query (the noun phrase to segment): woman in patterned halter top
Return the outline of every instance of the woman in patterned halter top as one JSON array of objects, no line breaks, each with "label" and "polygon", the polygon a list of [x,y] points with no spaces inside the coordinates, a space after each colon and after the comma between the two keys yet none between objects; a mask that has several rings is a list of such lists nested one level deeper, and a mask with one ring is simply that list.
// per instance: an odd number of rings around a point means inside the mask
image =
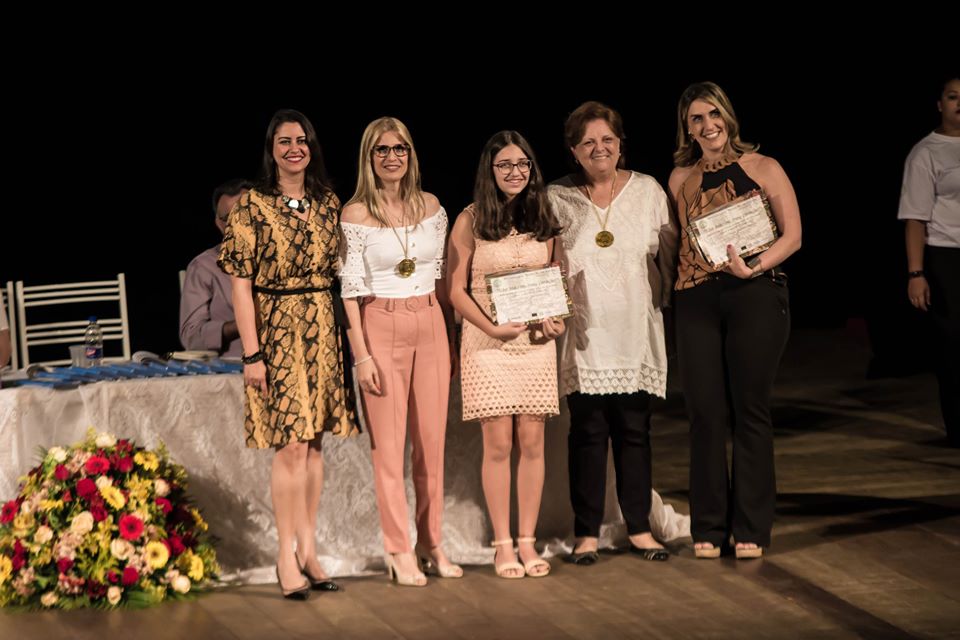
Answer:
[{"label": "woman in patterned halter top", "polygon": [[[716,85],[707,81],[687,87],[678,104],[677,150],[669,187],[677,212],[681,234],[675,301],[679,363],[682,372],[685,400],[690,420],[690,486],[691,530],[697,558],[717,558],[732,534],[738,559],[759,557],[770,542],[776,496],[770,399],[774,379],[789,331],[790,319],[786,279],[778,265],[799,249],[801,240],[800,214],[794,190],[782,167],[773,159],[756,153],[756,146],[740,141],[738,123],[727,95]],[[732,246],[727,246],[728,264],[713,268],[699,253],[688,235],[689,222],[723,204],[759,188],[767,196],[780,235],[771,246],[753,255],[739,256]],[[733,476],[727,474],[726,437],[732,426]]]},{"label": "woman in patterned halter top", "polygon": [[[555,338],[564,332],[563,320],[552,318],[530,327],[520,321],[495,324],[489,317],[490,301],[486,289],[485,274],[520,268],[537,268],[553,261],[556,236],[560,230],[545,195],[543,178],[528,142],[516,131],[500,131],[487,142],[481,154],[472,203],[457,218],[450,238],[451,302],[464,318],[461,354],[461,372],[464,420],[480,420],[483,433],[482,484],[494,531],[495,571],[501,578],[545,577],[551,566],[538,555],[533,545],[544,480],[544,418],[559,413],[557,385]],[[519,554],[522,564],[517,562],[510,530],[511,453],[515,432],[520,451],[517,479],[519,514]]]}]

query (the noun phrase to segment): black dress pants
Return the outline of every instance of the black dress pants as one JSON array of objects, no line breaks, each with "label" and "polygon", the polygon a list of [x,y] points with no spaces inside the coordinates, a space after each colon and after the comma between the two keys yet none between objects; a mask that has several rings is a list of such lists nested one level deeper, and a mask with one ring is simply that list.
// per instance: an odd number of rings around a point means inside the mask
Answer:
[{"label": "black dress pants", "polygon": [[[770,399],[776,373],[788,337],[790,325],[789,302],[785,276],[772,277],[769,273],[747,281],[723,273],[694,287],[675,293],[677,348],[690,427],[690,489],[691,531],[694,542],[709,542],[716,546],[724,545],[732,532],[735,541],[769,546],[775,508],[776,491]],[[728,475],[726,441],[732,428],[732,477]]]},{"label": "black dress pants", "polygon": [[599,536],[604,511],[608,447],[612,447],[616,476],[617,498],[630,535],[648,532],[651,503],[650,395],[642,391],[630,394],[584,394],[577,392],[568,395],[571,424],[568,440],[568,452],[570,495],[575,517],[574,528],[576,537]]}]

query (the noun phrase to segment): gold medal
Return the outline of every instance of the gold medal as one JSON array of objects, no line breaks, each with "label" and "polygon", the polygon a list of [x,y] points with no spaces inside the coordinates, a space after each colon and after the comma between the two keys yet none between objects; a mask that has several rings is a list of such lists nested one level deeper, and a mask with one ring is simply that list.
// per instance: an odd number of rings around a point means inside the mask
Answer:
[{"label": "gold medal", "polygon": [[398,263],[396,268],[398,275],[402,278],[408,278],[416,271],[416,264],[412,259],[404,258]]},{"label": "gold medal", "polygon": [[614,242],[614,234],[606,229],[609,220],[614,198],[617,175],[615,173],[611,187],[610,200],[605,212],[605,216],[601,219],[599,209],[593,200],[588,184],[584,185],[591,208],[601,229],[595,236],[595,241],[598,246],[602,248],[610,247]]},{"label": "gold medal", "polygon": [[404,230],[404,236],[402,241],[399,234],[394,226],[390,227],[398,241],[401,247],[403,253],[403,257],[397,264],[395,270],[398,276],[402,278],[408,278],[413,275],[416,269],[415,258],[411,259],[408,252],[409,244],[409,238],[407,225],[405,223],[405,209],[400,220]]},{"label": "gold medal", "polygon": [[606,248],[610,246],[614,243],[614,235],[610,231],[602,230],[595,235],[595,241],[598,246],[602,248]]}]

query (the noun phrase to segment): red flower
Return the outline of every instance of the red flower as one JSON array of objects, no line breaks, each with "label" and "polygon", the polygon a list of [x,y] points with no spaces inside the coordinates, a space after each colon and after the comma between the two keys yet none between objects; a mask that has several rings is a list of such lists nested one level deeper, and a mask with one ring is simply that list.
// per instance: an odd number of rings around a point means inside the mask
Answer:
[{"label": "red flower", "polygon": [[172,506],[171,502],[167,498],[159,497],[154,500],[165,516],[172,511]]},{"label": "red flower", "polygon": [[180,556],[186,549],[186,548],[181,537],[176,534],[170,534],[165,542],[167,544],[168,548],[173,556]]},{"label": "red flower", "polygon": [[107,573],[107,580],[112,584],[117,584],[120,580],[120,575],[116,571],[111,569]]},{"label": "red flower", "polygon": [[101,456],[93,456],[86,461],[85,468],[88,475],[98,475],[106,473],[110,468],[110,464],[108,460]]},{"label": "red flower", "polygon": [[108,514],[106,510],[103,506],[98,505],[94,506],[91,506],[90,511],[93,517],[96,522],[100,522],[106,519]]},{"label": "red flower", "polygon": [[131,515],[125,515],[119,519],[119,528],[121,537],[127,540],[137,540],[142,534],[144,527],[143,523],[138,517]]},{"label": "red flower", "polygon": [[64,502],[68,502],[72,501],[73,497],[70,491],[69,490],[65,490],[62,495],[61,498]]},{"label": "red flower", "polygon": [[133,468],[133,459],[130,457],[123,457],[113,456],[113,463],[119,472],[124,473],[129,473]]},{"label": "red flower", "polygon": [[26,562],[26,559],[24,555],[15,555],[11,560],[13,572],[17,572],[23,567]]},{"label": "red flower", "polygon": [[134,568],[130,566],[126,566],[123,572],[121,581],[124,586],[130,586],[134,584],[138,581],[139,577],[139,572]]},{"label": "red flower", "polygon": [[71,476],[69,471],[63,464],[58,464],[55,469],[55,476],[57,480],[62,482],[67,480]]},{"label": "red flower", "polygon": [[94,481],[89,478],[82,478],[77,482],[76,487],[77,494],[84,499],[88,499],[98,493],[98,490]]},{"label": "red flower", "polygon": [[19,503],[15,500],[11,500],[3,505],[2,510],[0,513],[0,523],[5,524],[10,523],[16,516],[20,507]]},{"label": "red flower", "polygon": [[131,453],[133,449],[132,445],[130,441],[126,439],[121,439],[116,442],[115,449],[116,451],[122,453]]},{"label": "red flower", "polygon": [[14,544],[14,554],[17,556],[21,556],[26,554],[26,549],[21,543],[20,539],[15,539]]},{"label": "red flower", "polygon": [[68,572],[72,568],[74,561],[69,558],[64,557],[57,560],[57,566],[60,572],[64,574]]},{"label": "red flower", "polygon": [[92,599],[96,599],[105,595],[107,590],[107,586],[101,583],[92,580],[87,582],[86,588],[87,595]]}]

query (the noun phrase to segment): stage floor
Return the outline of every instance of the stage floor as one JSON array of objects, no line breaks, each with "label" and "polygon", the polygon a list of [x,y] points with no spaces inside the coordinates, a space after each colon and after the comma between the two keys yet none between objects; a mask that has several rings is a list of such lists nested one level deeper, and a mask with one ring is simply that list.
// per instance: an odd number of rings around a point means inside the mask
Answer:
[{"label": "stage floor", "polygon": [[[147,611],[0,613],[0,638],[326,638],[602,638],[789,638],[793,637],[848,638],[960,637],[960,450],[945,447],[933,375],[866,381],[867,351],[861,337],[846,331],[798,331],[793,334],[775,391],[778,506],[772,547],[761,561],[696,560],[688,544],[674,547],[677,554],[667,563],[644,562],[630,554],[605,553],[594,567],[575,567],[553,559],[553,572],[547,579],[498,580],[489,566],[467,567],[464,580],[432,579],[426,589],[396,587],[383,576],[341,580],[343,593],[316,595],[306,603],[282,601],[275,585],[226,588],[191,602],[167,604]],[[654,417],[654,485],[667,501],[687,513],[687,428],[680,393],[673,393]]]}]

